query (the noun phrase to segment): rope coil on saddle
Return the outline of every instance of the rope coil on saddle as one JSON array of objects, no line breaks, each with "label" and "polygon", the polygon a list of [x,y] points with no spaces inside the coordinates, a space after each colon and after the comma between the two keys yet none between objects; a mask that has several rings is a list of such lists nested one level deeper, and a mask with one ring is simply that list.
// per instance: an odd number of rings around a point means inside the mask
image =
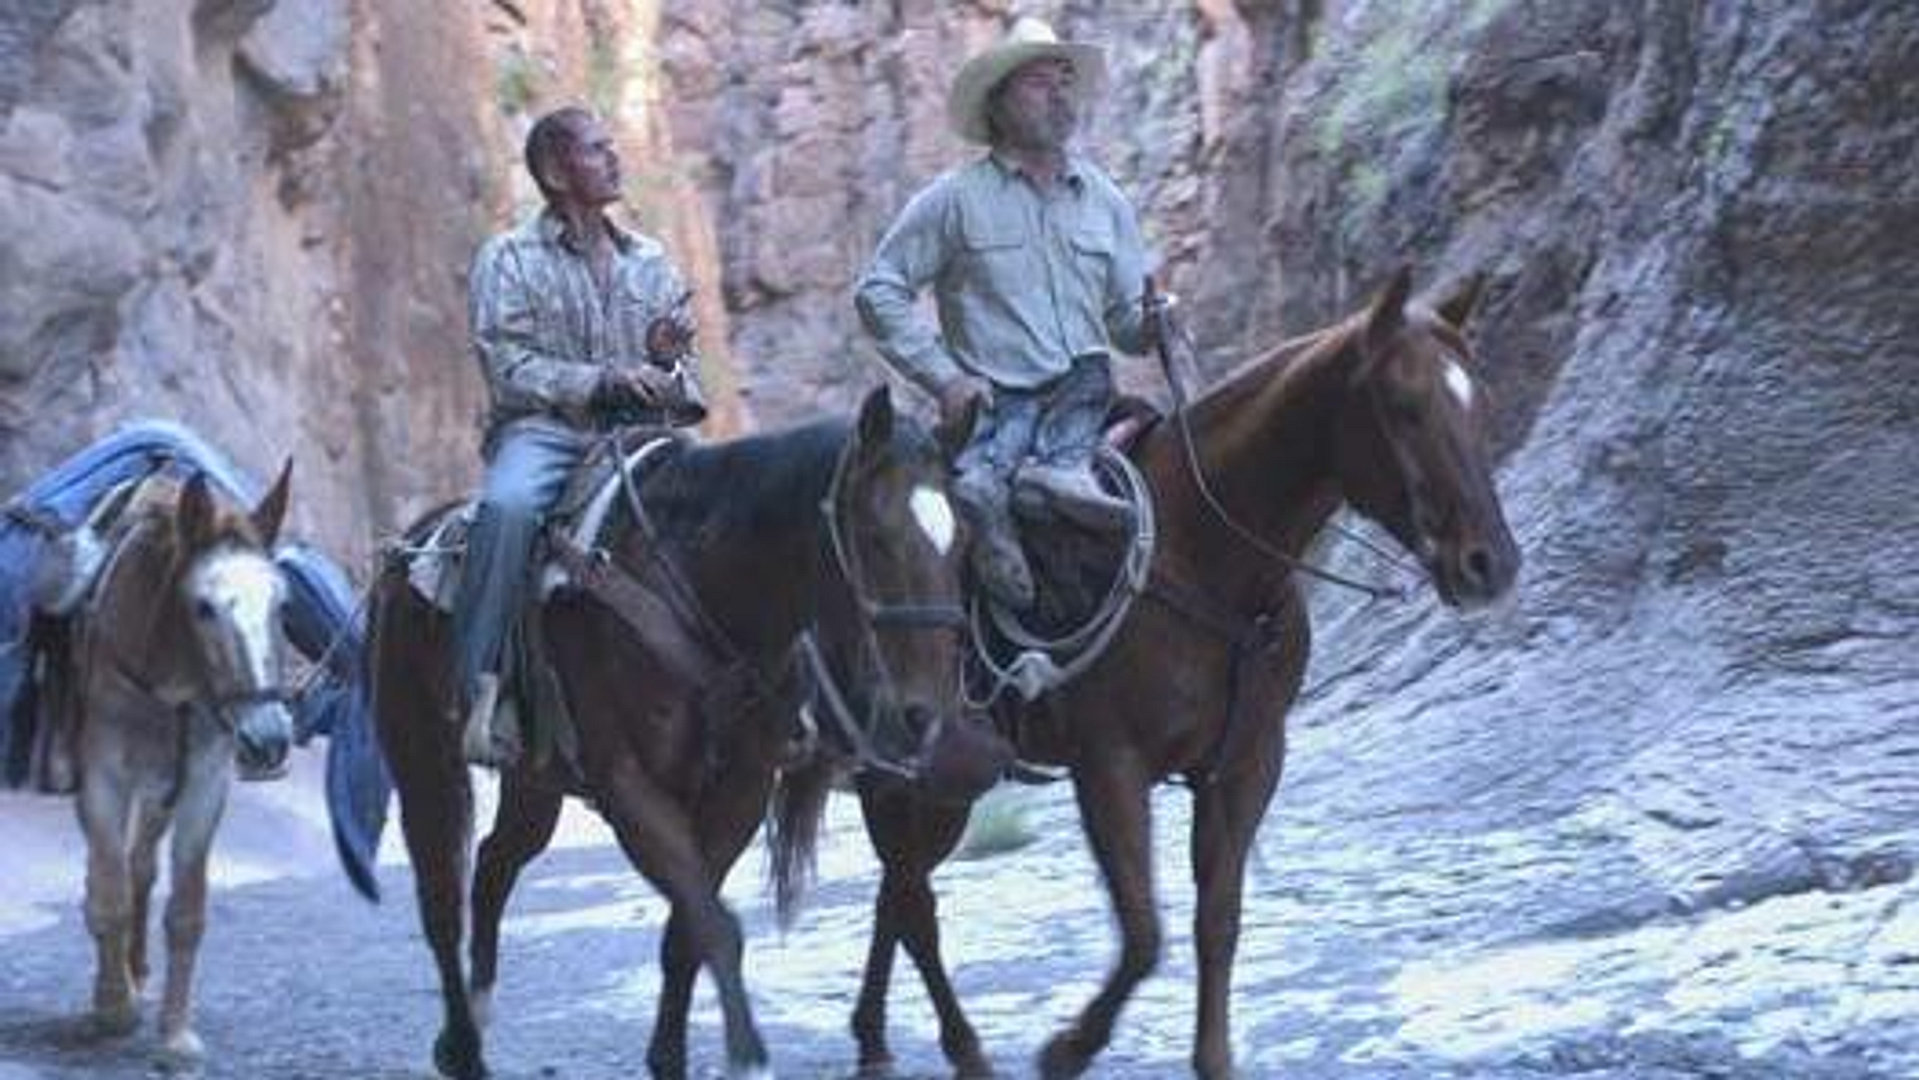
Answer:
[{"label": "rope coil on saddle", "polygon": [[[990,678],[990,689],[979,699],[968,695],[964,703],[975,709],[987,709],[1009,686],[1017,690],[1023,700],[1031,702],[1050,689],[1072,681],[1098,661],[1123,624],[1134,602],[1145,590],[1157,542],[1155,509],[1148,485],[1136,466],[1120,451],[1102,446],[1095,460],[1121,488],[1121,495],[1135,507],[1135,532],[1123,560],[1098,608],[1085,621],[1060,636],[1048,638],[1031,632],[1007,607],[976,595],[970,608],[974,649]],[[992,655],[987,624],[1018,652],[1003,664]]]}]

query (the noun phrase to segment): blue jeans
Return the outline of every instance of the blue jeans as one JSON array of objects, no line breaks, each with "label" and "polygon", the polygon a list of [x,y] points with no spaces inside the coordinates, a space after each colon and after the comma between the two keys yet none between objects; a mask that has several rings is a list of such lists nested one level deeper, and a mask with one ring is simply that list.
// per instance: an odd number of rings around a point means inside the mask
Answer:
[{"label": "blue jeans", "polygon": [[459,691],[470,699],[481,674],[502,674],[502,662],[527,596],[533,548],[547,516],[562,495],[571,474],[591,444],[590,436],[543,421],[510,424],[495,433],[474,520],[469,533],[455,605],[454,659]]},{"label": "blue jeans", "polygon": [[955,460],[956,484],[963,503],[974,502],[973,510],[990,518],[993,525],[1003,522],[1007,513],[1011,481],[1018,469],[1029,460],[1044,464],[1078,468],[1090,466],[1101,437],[1105,417],[1115,397],[1109,359],[1101,354],[1076,358],[1067,373],[1050,382],[1031,389],[994,388],[991,405],[982,412],[972,438]]}]

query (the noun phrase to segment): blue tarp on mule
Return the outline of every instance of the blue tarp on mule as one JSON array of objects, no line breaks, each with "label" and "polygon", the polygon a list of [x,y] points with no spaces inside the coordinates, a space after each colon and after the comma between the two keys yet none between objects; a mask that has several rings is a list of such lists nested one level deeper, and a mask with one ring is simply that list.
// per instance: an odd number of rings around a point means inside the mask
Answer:
[{"label": "blue tarp on mule", "polygon": [[285,544],[274,555],[290,584],[285,619],[289,641],[304,655],[325,669],[297,704],[297,737],[302,743],[316,734],[328,737],[326,792],[334,839],[344,869],[355,887],[370,900],[380,899],[374,863],[393,787],[372,724],[365,652],[365,616],[344,573],[320,552],[301,544]]},{"label": "blue tarp on mule", "polygon": [[[147,422],[127,426],[56,466],[8,503],[8,514],[0,518],[0,759],[17,766],[21,756],[11,740],[26,737],[16,707],[22,700],[31,660],[27,640],[31,616],[30,580],[49,539],[32,519],[60,528],[71,528],[84,520],[101,497],[123,482],[166,467],[180,473],[197,468],[234,499],[250,505],[260,489],[193,433],[173,423]],[[21,777],[10,772],[9,782],[19,783]]]},{"label": "blue tarp on mule", "polygon": [[[82,522],[103,496],[123,482],[161,470],[177,476],[201,471],[223,492],[245,506],[257,501],[262,488],[192,431],[173,423],[147,421],[127,425],[59,464],[6,504],[8,513],[0,517],[0,763],[6,763],[9,783],[20,783],[25,755],[13,742],[30,738],[21,707],[32,671],[27,637],[32,618],[30,590],[33,574],[49,538],[38,523],[65,530]],[[330,817],[345,870],[357,888],[373,899],[379,894],[372,874],[373,851],[384,823],[388,777],[372,733],[363,676],[363,636],[347,578],[320,553],[300,545],[288,545],[275,555],[290,579],[286,619],[290,642],[311,660],[319,660],[344,629],[344,638],[326,659],[325,670],[294,711],[301,740],[318,733],[330,736],[327,788]]]}]

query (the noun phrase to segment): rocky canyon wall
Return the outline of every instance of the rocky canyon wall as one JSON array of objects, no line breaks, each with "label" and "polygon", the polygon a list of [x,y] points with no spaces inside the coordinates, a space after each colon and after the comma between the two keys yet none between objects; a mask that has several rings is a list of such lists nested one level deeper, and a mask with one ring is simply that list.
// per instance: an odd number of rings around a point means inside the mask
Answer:
[{"label": "rocky canyon wall", "polygon": [[[297,461],[294,527],[362,571],[372,547],[426,506],[464,490],[477,477],[477,426],[485,401],[465,333],[465,269],[479,241],[533,207],[517,151],[533,115],[563,101],[590,101],[613,118],[628,159],[648,164],[630,199],[640,218],[665,236],[696,280],[716,280],[709,223],[667,167],[671,137],[648,104],[650,20],[646,5],[578,2],[475,4],[446,9],[355,0],[52,0],[0,10],[0,485],[14,491],[55,461],[131,417],[185,421],[261,476],[290,451]],[[739,426],[728,366],[726,314],[710,288],[701,307],[718,430]]]}]

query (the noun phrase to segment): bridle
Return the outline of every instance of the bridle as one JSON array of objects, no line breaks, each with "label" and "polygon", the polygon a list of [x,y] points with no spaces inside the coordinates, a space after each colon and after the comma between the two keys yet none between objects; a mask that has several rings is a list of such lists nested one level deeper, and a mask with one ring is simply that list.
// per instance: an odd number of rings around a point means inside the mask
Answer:
[{"label": "bridle", "polygon": [[[171,807],[184,785],[191,721],[198,716],[210,719],[222,735],[238,739],[239,725],[238,708],[269,704],[292,705],[295,695],[280,684],[215,688],[204,657],[195,649],[192,690],[158,685],[134,666],[120,649],[88,647],[84,655],[104,660],[104,670],[137,699],[176,721],[174,736],[176,755],[173,781],[162,802]],[[99,577],[102,584],[110,581],[118,561],[133,537],[134,531],[120,538]],[[184,568],[177,556],[166,577],[170,585],[179,582]],[[141,640],[149,646],[159,629],[157,613]],[[98,620],[97,610],[89,613],[90,620]],[[143,655],[151,655],[150,647],[142,649]],[[285,665],[275,663],[276,672]]]},{"label": "bridle", "polygon": [[[1357,592],[1373,600],[1405,601],[1409,590],[1398,585],[1375,585],[1342,575],[1284,551],[1265,540],[1231,514],[1214,493],[1204,471],[1190,423],[1190,404],[1171,357],[1171,341],[1176,337],[1183,348],[1193,351],[1196,347],[1183,325],[1172,317],[1170,307],[1159,295],[1150,276],[1146,283],[1146,302],[1156,321],[1159,358],[1172,395],[1174,420],[1188,473],[1207,511],[1235,538],[1264,557],[1297,572]],[[1358,533],[1332,522],[1332,528],[1397,569],[1402,567],[1396,555]]]},{"label": "bridle", "polygon": [[[853,750],[861,769],[878,771],[904,779],[918,778],[917,761],[896,762],[873,745],[871,733],[882,723],[898,726],[896,679],[880,645],[881,633],[938,631],[959,634],[963,643],[971,625],[960,602],[876,600],[857,548],[847,540],[848,527],[841,517],[859,443],[855,436],[841,452],[820,508],[829,551],[835,568],[851,595],[857,621],[859,648],[856,675],[862,685],[876,688],[863,695],[866,716],[859,716],[839,680],[834,677],[818,645],[816,628],[804,632],[801,641],[802,652],[819,691],[820,705]],[[929,727],[920,746],[929,747],[940,726],[937,722]]]}]

